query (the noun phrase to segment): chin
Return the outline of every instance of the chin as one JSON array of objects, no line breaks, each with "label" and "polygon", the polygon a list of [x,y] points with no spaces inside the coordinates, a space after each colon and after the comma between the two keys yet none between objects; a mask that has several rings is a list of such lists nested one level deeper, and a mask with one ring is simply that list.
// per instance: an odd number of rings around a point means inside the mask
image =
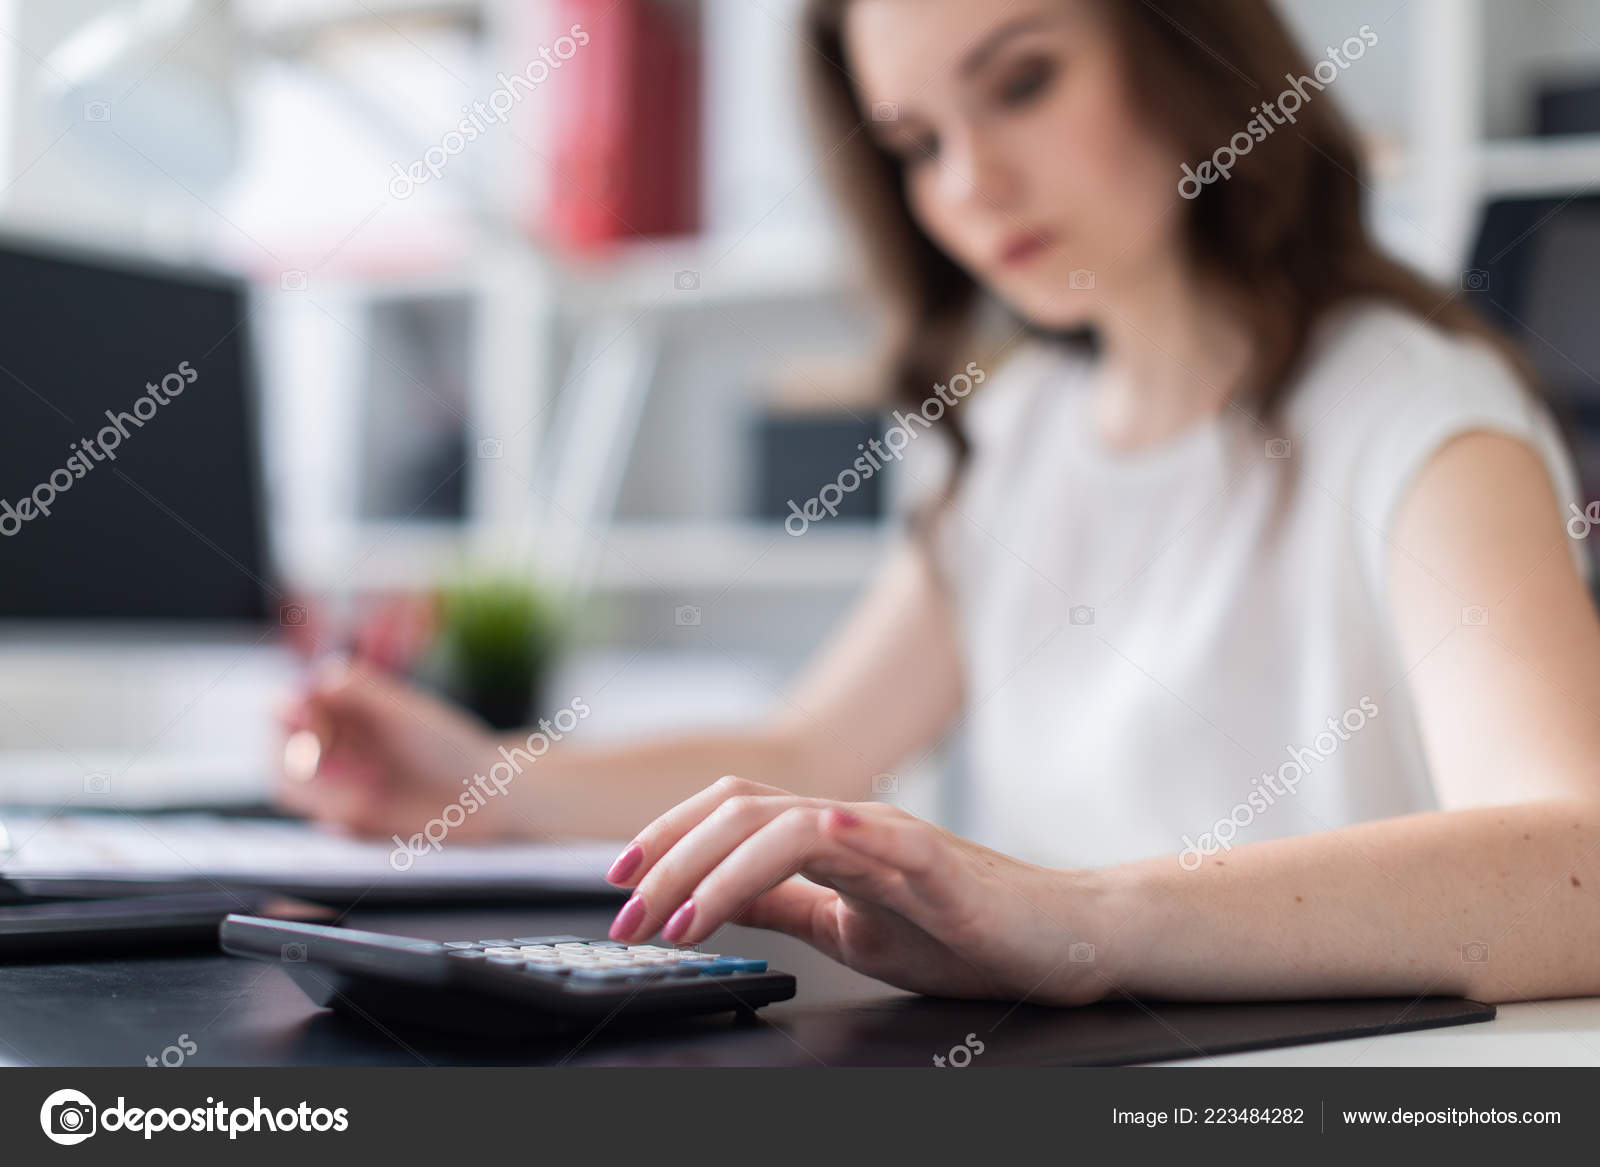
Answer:
[{"label": "chin", "polygon": [[1091,326],[1096,320],[1098,303],[1093,290],[1053,287],[1048,289],[1008,290],[1000,293],[1011,309],[1033,326],[1052,331],[1068,331]]}]

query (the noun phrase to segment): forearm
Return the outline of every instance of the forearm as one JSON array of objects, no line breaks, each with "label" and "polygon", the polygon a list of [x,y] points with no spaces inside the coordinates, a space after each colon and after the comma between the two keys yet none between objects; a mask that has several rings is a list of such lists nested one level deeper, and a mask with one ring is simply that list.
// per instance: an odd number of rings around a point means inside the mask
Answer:
[{"label": "forearm", "polygon": [[[556,744],[515,782],[516,821],[527,824],[531,833],[570,837],[629,838],[642,826],[727,773],[803,794],[838,797],[840,781],[838,769],[806,747],[802,739],[778,726],[748,730],[677,735],[612,745]],[[498,742],[508,751],[525,744],[524,736],[511,736]]]},{"label": "forearm", "polygon": [[1375,995],[1459,995],[1494,1001],[1600,994],[1600,807],[1588,802],[1566,801],[1434,813],[1381,821],[1325,833],[1247,846],[1209,857],[1192,873],[1168,856],[1093,873],[1101,895],[1098,965],[1116,986],[1136,996],[1196,999],[1302,998]]}]

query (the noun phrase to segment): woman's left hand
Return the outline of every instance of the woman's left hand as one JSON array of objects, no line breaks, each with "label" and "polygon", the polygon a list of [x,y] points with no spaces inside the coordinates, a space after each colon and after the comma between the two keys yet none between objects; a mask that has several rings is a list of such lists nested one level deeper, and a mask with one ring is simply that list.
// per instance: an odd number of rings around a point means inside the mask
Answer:
[{"label": "woman's left hand", "polygon": [[1085,1005],[1113,989],[1097,925],[1090,922],[1099,903],[1088,873],[1045,869],[994,852],[881,803],[851,804],[803,797],[730,776],[686,800],[650,824],[616,860],[606,878],[636,890],[611,927],[612,939],[639,944],[660,929],[665,940],[678,944],[698,944],[728,922],[792,934],[858,971],[912,991],[937,995]]}]

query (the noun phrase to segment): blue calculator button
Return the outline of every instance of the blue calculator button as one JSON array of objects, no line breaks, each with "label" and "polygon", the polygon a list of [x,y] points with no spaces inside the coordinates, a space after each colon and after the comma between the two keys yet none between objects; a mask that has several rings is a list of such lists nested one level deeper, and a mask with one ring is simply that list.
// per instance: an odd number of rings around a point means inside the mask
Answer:
[{"label": "blue calculator button", "polygon": [[723,958],[722,962],[733,966],[731,971],[740,972],[764,972],[767,968],[766,960],[747,958]]},{"label": "blue calculator button", "polygon": [[735,962],[727,958],[720,957],[715,959],[695,962],[695,965],[703,975],[715,976],[722,975],[735,971],[734,967]]}]

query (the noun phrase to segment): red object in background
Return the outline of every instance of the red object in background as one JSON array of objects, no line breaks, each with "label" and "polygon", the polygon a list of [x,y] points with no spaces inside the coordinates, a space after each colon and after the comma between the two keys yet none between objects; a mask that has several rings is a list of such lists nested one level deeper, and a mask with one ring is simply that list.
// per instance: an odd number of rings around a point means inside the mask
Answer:
[{"label": "red object in background", "polygon": [[554,130],[554,165],[545,222],[550,241],[571,251],[590,252],[633,238],[692,233],[699,229],[701,173],[701,83],[698,6],[664,0],[560,0],[559,28],[581,25],[590,40],[564,68],[574,72],[560,91]]}]

